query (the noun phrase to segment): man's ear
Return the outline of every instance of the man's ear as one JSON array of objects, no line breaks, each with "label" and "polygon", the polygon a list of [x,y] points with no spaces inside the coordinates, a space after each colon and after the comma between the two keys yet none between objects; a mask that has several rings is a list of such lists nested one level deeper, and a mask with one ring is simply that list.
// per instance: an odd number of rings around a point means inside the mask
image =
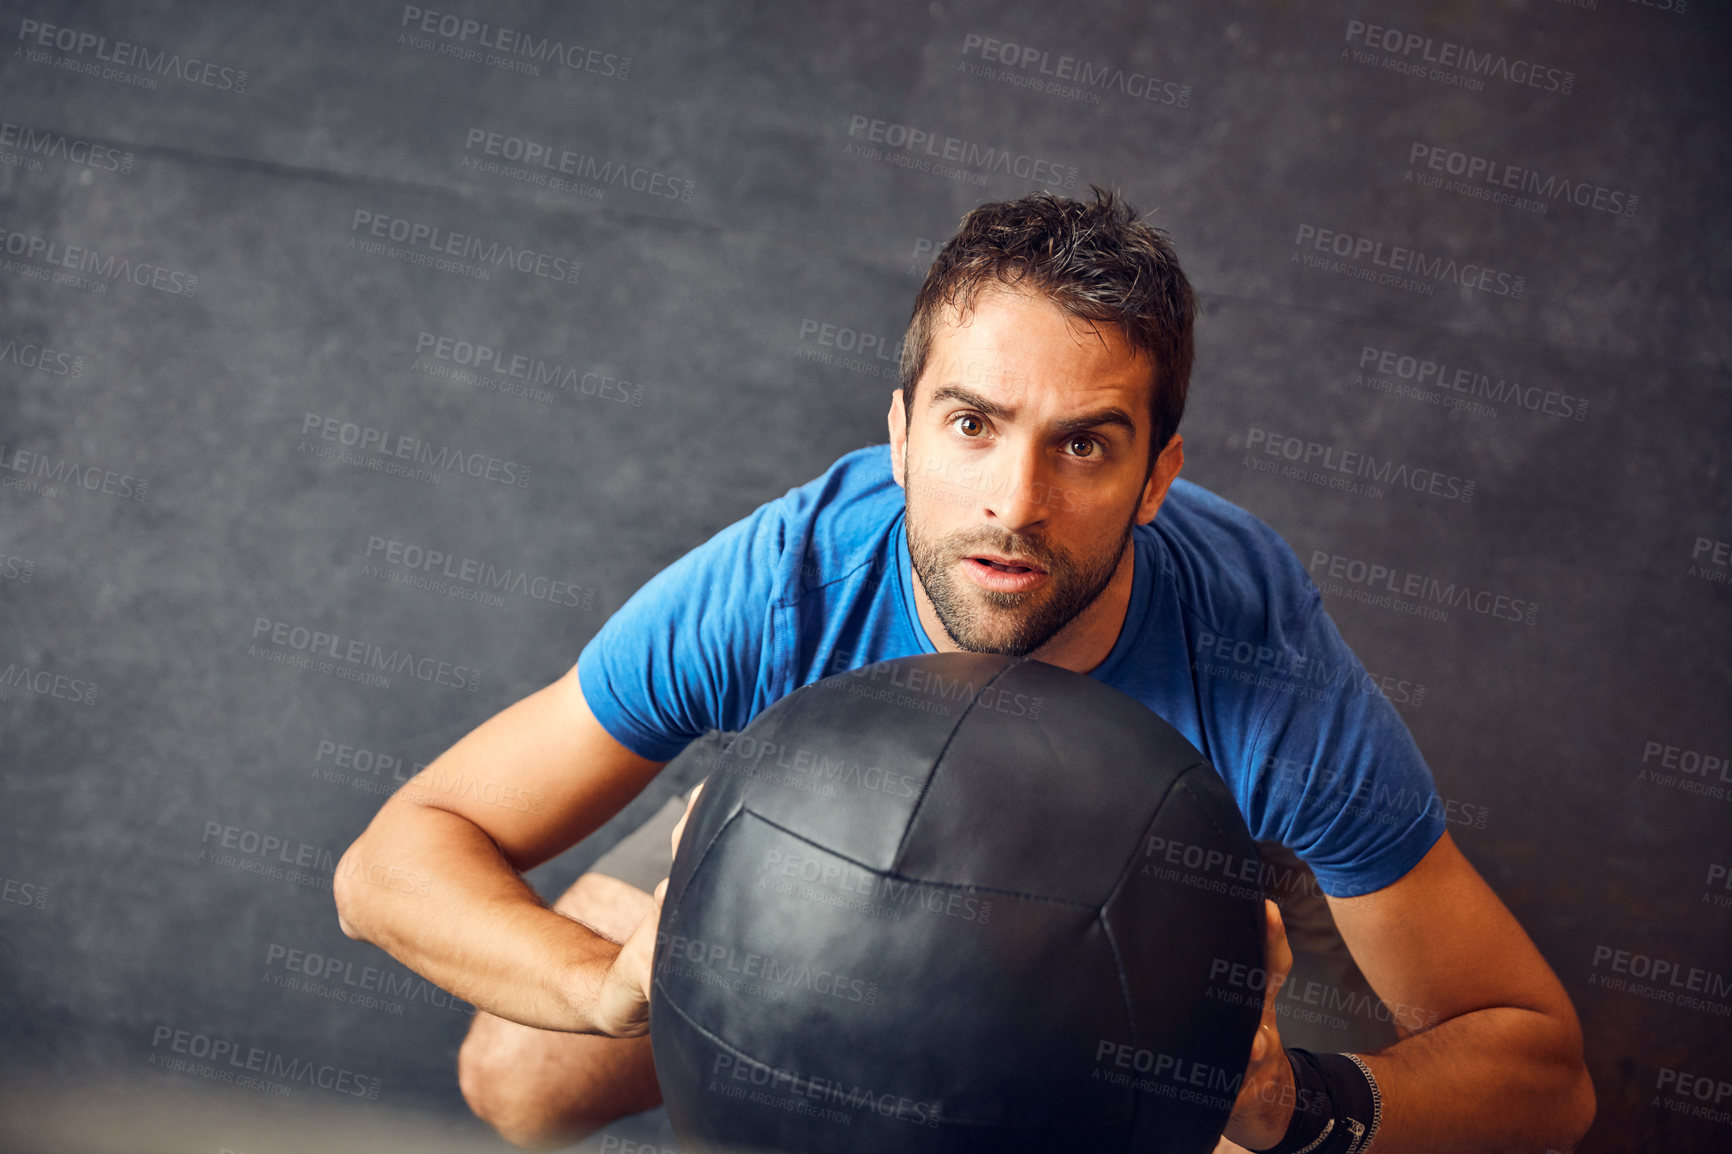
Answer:
[{"label": "man's ear", "polygon": [[1182,467],[1184,458],[1182,437],[1176,432],[1157,457],[1145,486],[1139,505],[1136,519],[1138,524],[1147,524],[1154,519],[1172,483],[1177,477]]},{"label": "man's ear", "polygon": [[887,425],[891,452],[893,477],[898,485],[906,489],[906,455],[908,423],[904,405],[904,390],[897,388],[893,393],[887,420]]}]

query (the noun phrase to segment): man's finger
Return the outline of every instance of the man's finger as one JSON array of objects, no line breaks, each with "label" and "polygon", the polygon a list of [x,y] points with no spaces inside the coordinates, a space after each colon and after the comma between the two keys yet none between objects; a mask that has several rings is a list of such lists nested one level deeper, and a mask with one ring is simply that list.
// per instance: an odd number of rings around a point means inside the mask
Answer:
[{"label": "man's finger", "polygon": [[691,792],[685,811],[675,826],[671,834],[671,846],[673,855],[677,857],[678,847],[683,833],[705,783],[700,782]]},{"label": "man's finger", "polygon": [[1258,1031],[1253,1042],[1251,1060],[1253,1068],[1282,1054],[1278,1023],[1277,998],[1291,971],[1293,959],[1278,905],[1265,899],[1264,952],[1266,977],[1264,1002]]},{"label": "man's finger", "polygon": [[1273,900],[1265,899],[1264,948],[1265,966],[1269,973],[1271,987],[1284,984],[1292,968],[1293,956],[1285,931],[1284,924],[1279,907]]}]

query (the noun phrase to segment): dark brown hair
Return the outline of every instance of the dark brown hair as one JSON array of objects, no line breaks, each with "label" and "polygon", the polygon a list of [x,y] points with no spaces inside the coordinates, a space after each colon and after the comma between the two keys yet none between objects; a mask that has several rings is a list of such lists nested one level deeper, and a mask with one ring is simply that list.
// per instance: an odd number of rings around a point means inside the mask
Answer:
[{"label": "dark brown hair", "polygon": [[900,372],[905,404],[911,420],[915,385],[925,367],[934,331],[949,307],[966,317],[981,289],[996,285],[1035,290],[1078,319],[1117,326],[1135,351],[1151,359],[1155,370],[1150,405],[1153,428],[1150,463],[1172,437],[1183,413],[1194,354],[1195,297],[1166,232],[1137,220],[1137,212],[1113,191],[1091,185],[1096,199],[1090,204],[1041,192],[1015,201],[981,205],[965,215],[957,232],[937,254],[917,297],[901,353]]}]

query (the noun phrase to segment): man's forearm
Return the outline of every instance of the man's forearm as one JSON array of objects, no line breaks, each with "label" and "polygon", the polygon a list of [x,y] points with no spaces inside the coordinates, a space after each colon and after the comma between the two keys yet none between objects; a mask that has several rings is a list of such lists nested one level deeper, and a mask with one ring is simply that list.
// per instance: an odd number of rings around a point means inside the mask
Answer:
[{"label": "man's forearm", "polygon": [[1595,1095],[1584,1064],[1581,1029],[1567,993],[1522,927],[1445,833],[1407,874],[1383,889],[1355,897],[1329,899],[1332,917],[1369,983],[1387,1005],[1411,1007],[1435,1025],[1365,1058],[1383,1094],[1383,1119],[1371,1150],[1376,1153],[1570,1150],[1593,1121]]},{"label": "man's forearm", "polygon": [[620,949],[581,924],[547,908],[481,829],[462,816],[438,808],[406,805],[382,814],[341,859],[333,882],[340,922],[346,935],[376,944],[429,981],[494,1015],[544,1029],[600,1033],[594,1016],[602,980]]},{"label": "man's forearm", "polygon": [[1371,1055],[1361,1055],[1377,1079],[1382,1099],[1382,1120],[1371,1148],[1374,1154],[1450,1154],[1513,1151],[1570,1151],[1593,1121],[1595,1097],[1582,1058],[1580,1033],[1574,1022],[1532,1010],[1498,1006],[1461,1015]]}]

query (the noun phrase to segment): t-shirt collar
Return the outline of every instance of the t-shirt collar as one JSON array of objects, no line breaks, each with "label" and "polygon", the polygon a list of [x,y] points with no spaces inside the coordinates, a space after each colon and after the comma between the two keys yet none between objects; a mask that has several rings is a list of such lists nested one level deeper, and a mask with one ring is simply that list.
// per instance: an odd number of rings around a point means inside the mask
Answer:
[{"label": "t-shirt collar", "polygon": [[905,618],[911,635],[924,653],[937,653],[921,622],[914,590],[912,566],[906,535],[906,509],[897,516],[894,526],[892,546],[896,562]]}]

